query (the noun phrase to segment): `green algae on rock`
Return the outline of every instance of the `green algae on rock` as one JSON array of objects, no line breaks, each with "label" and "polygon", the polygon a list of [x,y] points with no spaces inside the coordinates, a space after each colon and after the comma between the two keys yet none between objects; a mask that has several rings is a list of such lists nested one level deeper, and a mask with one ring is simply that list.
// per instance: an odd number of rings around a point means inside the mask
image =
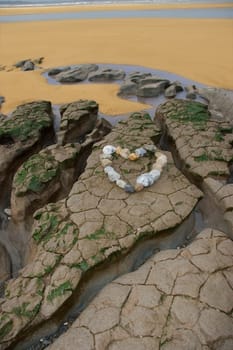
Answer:
[{"label": "green algae on rock", "polygon": [[72,184],[75,179],[76,165],[80,153],[81,145],[79,144],[68,144],[64,146],[58,145],[52,145],[44,149],[37,154],[30,157],[17,171],[14,177],[12,189],[11,200],[12,217],[14,221],[23,221],[26,215],[28,215],[41,206],[45,205],[51,197],[59,191],[68,189]]},{"label": "green algae on rock", "polygon": [[225,119],[220,119],[212,118],[207,106],[199,102],[184,100],[174,100],[161,104],[156,111],[155,120],[159,122],[163,127],[167,134],[174,142],[180,160],[183,164],[184,169],[191,174],[200,179],[210,176],[215,177],[229,177],[229,170],[228,166],[233,159],[232,142],[233,142],[232,125]]},{"label": "green algae on rock", "polygon": [[15,111],[13,111],[11,118],[3,121],[0,125],[0,145],[2,139],[7,138],[11,138],[14,142],[19,141],[24,142],[31,138],[38,137],[38,135],[43,129],[51,126],[51,114],[52,112],[51,107],[51,103],[47,101],[38,101],[24,104],[17,107]]},{"label": "green algae on rock", "polygon": [[[23,157],[30,155],[33,151],[37,151],[42,148],[45,143],[53,142],[54,136],[52,114],[51,103],[47,101],[37,101],[18,106],[15,111],[13,111],[11,118],[7,119],[3,118],[0,121],[0,150],[1,154],[0,165],[0,184],[2,184],[5,180],[10,178],[13,173],[22,161]],[[9,174],[8,169],[13,172]]]}]

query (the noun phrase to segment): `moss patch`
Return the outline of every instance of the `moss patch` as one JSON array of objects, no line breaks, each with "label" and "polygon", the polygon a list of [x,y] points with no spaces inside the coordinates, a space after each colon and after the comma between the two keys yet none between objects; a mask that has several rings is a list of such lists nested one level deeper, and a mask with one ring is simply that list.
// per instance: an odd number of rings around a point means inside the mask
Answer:
[{"label": "moss patch", "polygon": [[66,281],[57,287],[51,290],[47,297],[47,301],[48,300],[51,302],[56,298],[61,296],[70,291],[72,291],[72,285],[70,281]]}]

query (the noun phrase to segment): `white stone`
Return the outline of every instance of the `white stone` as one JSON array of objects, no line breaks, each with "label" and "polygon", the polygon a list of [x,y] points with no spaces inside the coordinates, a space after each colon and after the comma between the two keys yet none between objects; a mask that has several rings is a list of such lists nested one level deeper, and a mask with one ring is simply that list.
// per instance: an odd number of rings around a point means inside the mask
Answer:
[{"label": "white stone", "polygon": [[116,149],[117,148],[111,145],[107,145],[103,147],[103,154],[108,155],[113,155],[111,154],[115,153]]},{"label": "white stone", "polygon": [[136,180],[136,183],[145,186],[143,187],[148,187],[152,185],[154,182],[152,175],[151,175],[148,173],[143,173],[145,174],[141,174]]}]

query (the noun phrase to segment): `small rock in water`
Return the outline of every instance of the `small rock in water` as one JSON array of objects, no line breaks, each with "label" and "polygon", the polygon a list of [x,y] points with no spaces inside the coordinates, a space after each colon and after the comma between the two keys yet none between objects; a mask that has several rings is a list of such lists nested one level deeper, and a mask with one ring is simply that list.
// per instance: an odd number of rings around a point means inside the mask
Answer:
[{"label": "small rock in water", "polygon": [[127,193],[131,193],[135,192],[135,191],[134,187],[128,184],[124,187],[124,189]]}]

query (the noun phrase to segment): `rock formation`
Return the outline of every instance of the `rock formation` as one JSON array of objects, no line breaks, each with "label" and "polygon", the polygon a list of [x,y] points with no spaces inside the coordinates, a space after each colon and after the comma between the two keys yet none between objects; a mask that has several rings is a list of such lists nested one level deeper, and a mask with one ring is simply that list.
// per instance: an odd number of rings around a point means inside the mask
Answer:
[{"label": "rock formation", "polygon": [[51,103],[46,101],[39,101],[21,105],[17,107],[15,111],[13,111],[11,119],[6,119],[2,118],[0,121],[0,151],[1,155],[0,164],[0,185],[2,185],[7,178],[8,180],[10,170],[18,165],[32,152],[34,152],[42,148],[45,143],[53,143],[54,139],[53,125]]},{"label": "rock formation", "polygon": [[[126,122],[121,123],[96,146],[88,159],[86,169],[75,184],[66,199],[39,209],[34,215],[34,224],[32,234],[34,259],[20,271],[18,278],[9,282],[5,292],[5,298],[0,307],[0,334],[3,349],[25,329],[30,328],[30,323],[37,324],[51,317],[79,287],[79,283],[87,271],[116,254],[121,254],[133,248],[136,242],[177,226],[185,220],[192,211],[202,193],[183,176],[176,168],[171,158],[160,179],[151,187],[133,195],[125,192],[114,184],[109,182],[101,167],[99,157],[102,147],[108,143],[125,146],[134,149],[145,143],[157,142],[160,136],[160,132],[147,114],[134,113]],[[153,156],[141,158],[136,162],[119,159],[115,160],[115,166],[129,182],[133,182],[137,174],[148,168],[153,160]]]}]

